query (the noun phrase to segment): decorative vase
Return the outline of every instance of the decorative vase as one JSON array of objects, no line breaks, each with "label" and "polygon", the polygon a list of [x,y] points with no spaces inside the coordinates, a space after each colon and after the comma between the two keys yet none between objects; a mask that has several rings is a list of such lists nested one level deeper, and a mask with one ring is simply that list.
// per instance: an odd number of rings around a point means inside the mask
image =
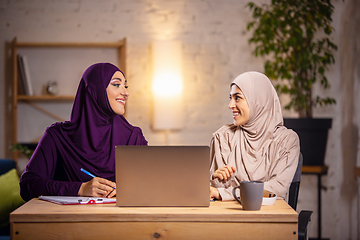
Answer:
[{"label": "decorative vase", "polygon": [[324,165],[325,155],[327,142],[328,132],[332,125],[332,118],[284,118],[284,125],[289,128],[295,131],[298,135],[300,139],[300,150],[303,156],[303,165],[314,166],[320,166]]}]

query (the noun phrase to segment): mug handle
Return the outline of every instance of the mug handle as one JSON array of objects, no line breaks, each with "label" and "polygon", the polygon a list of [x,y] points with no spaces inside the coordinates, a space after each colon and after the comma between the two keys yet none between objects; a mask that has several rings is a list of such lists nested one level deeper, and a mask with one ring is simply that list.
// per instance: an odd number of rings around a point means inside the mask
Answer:
[{"label": "mug handle", "polygon": [[240,188],[240,184],[239,186],[235,186],[233,189],[233,196],[235,199],[236,200],[242,205],[241,200],[240,198],[236,196],[236,194],[235,190],[238,188]]}]

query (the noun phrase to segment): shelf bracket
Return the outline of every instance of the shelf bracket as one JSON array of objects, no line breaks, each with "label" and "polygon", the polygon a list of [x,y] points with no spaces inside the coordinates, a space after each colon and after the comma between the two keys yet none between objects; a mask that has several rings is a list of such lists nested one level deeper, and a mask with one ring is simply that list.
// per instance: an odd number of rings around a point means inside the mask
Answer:
[{"label": "shelf bracket", "polygon": [[51,117],[58,121],[62,122],[65,121],[64,119],[46,110],[32,102],[28,101],[25,102],[30,105],[34,108]]}]

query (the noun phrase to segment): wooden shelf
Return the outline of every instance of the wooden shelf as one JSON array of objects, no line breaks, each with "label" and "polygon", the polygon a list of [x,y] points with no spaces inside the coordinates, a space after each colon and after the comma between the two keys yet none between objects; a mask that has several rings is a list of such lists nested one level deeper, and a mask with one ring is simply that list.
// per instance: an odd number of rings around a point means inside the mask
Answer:
[{"label": "wooden shelf", "polygon": [[44,95],[31,96],[23,95],[18,95],[18,100],[29,101],[57,101],[61,100],[72,101],[74,100],[75,96],[69,95],[68,96],[64,95]]},{"label": "wooden shelf", "polygon": [[302,173],[307,174],[327,174],[328,170],[328,166],[324,165],[320,166],[309,166],[307,165],[302,167]]},{"label": "wooden shelf", "polygon": [[[18,129],[18,102],[22,102],[27,104],[47,115],[53,118],[57,121],[66,121],[49,110],[43,108],[37,103],[50,102],[54,104],[57,102],[68,101],[73,102],[76,96],[72,95],[37,95],[35,96],[19,95],[18,88],[19,83],[17,55],[18,51],[18,48],[114,48],[117,53],[118,66],[124,72],[126,72],[126,40],[125,38],[117,42],[18,42],[15,37],[12,42],[12,50],[13,72],[13,84],[12,88],[13,94],[13,102],[12,106],[13,118],[13,133],[11,137],[8,142],[12,142],[14,144],[18,143],[17,135]],[[13,155],[14,160],[17,161],[17,152],[14,152]]]},{"label": "wooden shelf", "polygon": [[126,41],[124,39],[118,42],[99,42],[93,43],[85,42],[87,43],[76,42],[78,43],[72,42],[65,43],[55,42],[50,43],[48,42],[17,42],[17,47],[69,47],[84,48],[88,47],[93,48],[93,47],[110,48],[119,48],[125,46]]}]

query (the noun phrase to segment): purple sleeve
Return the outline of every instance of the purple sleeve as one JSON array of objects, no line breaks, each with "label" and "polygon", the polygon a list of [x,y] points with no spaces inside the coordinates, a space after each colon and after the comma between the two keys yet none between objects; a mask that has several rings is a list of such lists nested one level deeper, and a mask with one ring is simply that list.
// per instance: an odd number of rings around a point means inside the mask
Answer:
[{"label": "purple sleeve", "polygon": [[26,167],[26,168],[20,179],[20,193],[22,198],[26,201],[41,195],[46,195],[59,196],[63,195],[68,196],[77,196],[82,182],[71,182],[71,179],[64,179],[64,181],[60,181],[54,180],[55,172],[59,168],[58,164],[58,156],[57,149],[51,136],[46,132],[43,136]]},{"label": "purple sleeve", "polygon": [[135,127],[129,139],[128,144],[129,145],[147,145],[148,143],[143,134],[141,129],[137,127]]}]

